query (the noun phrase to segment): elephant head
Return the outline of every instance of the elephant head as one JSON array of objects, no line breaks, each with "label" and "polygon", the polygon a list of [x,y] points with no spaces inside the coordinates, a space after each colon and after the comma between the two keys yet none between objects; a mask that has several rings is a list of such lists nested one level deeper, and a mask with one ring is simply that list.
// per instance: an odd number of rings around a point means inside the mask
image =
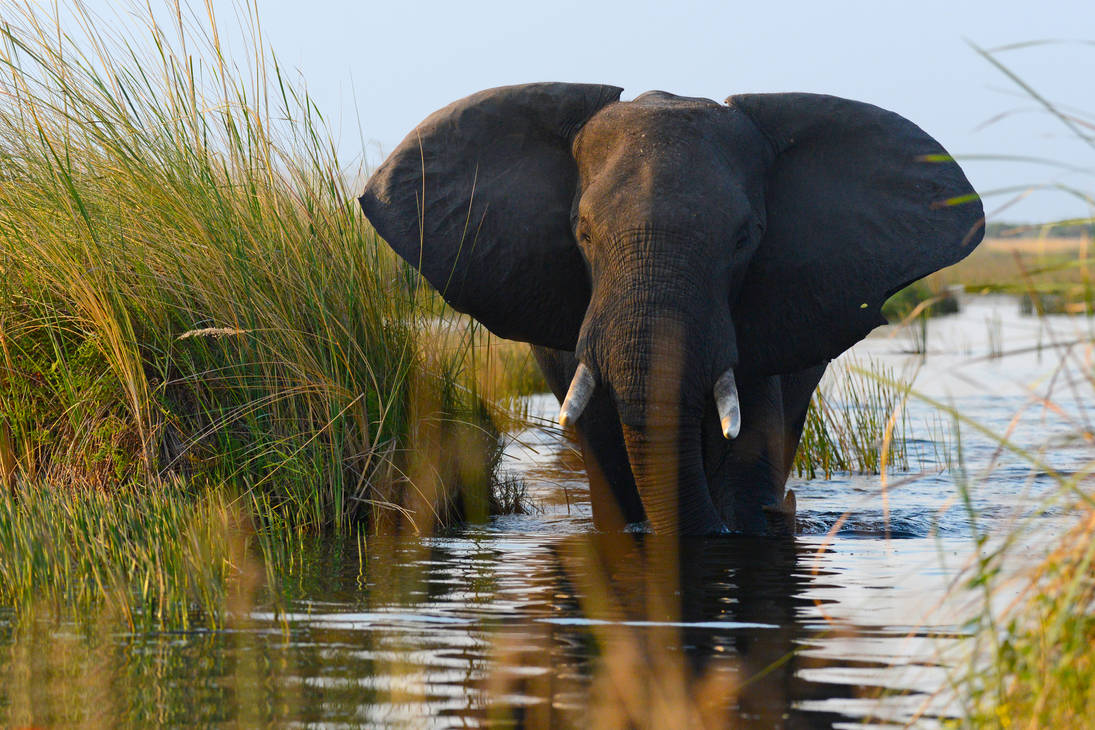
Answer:
[{"label": "elephant head", "polygon": [[721,526],[705,482],[700,433],[704,410],[716,402],[727,439],[739,429],[736,384],[741,378],[794,372],[831,360],[884,321],[879,307],[897,289],[968,254],[982,237],[983,208],[959,167],[937,142],[905,118],[871,105],[830,96],[796,93],[731,96],[725,104],[653,91],[620,103],[621,88],[599,85],[540,83],[485,90],[438,110],[417,126],[374,174],[359,202],[378,233],[458,310],[470,314],[499,336],[575,353],[580,364],[560,418],[574,420],[593,389],[608,389],[618,412],[631,469],[646,513],[656,531],[716,532]]}]

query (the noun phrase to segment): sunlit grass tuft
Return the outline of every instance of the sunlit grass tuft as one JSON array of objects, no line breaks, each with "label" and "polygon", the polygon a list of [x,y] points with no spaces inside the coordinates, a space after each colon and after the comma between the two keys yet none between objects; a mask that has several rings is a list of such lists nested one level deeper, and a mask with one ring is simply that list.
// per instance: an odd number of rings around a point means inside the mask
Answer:
[{"label": "sunlit grass tuft", "polygon": [[909,426],[904,408],[910,385],[897,382],[887,366],[871,362],[866,368],[855,365],[839,365],[831,369],[813,396],[792,470],[793,474],[810,479],[831,477],[835,473],[879,474],[885,467],[906,471],[909,467],[906,439]]},{"label": "sunlit grass tuft", "polygon": [[976,669],[967,682],[966,689],[970,704],[968,725],[1022,728],[1066,727],[1095,727],[1095,561],[1095,510],[1087,507],[1078,525],[1056,543],[1056,548],[1028,575],[1022,596],[995,621],[1002,637],[992,643],[987,668]]}]

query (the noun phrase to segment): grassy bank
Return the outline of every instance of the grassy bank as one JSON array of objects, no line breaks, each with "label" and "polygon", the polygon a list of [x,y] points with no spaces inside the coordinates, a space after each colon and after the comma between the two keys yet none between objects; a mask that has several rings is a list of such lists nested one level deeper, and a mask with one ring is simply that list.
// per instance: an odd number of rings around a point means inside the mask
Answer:
[{"label": "grassy bank", "polygon": [[1053,228],[1049,226],[1033,235],[1024,237],[988,238],[966,259],[927,278],[924,284],[930,290],[943,291],[952,286],[960,286],[970,292],[1002,292],[1027,298],[1033,304],[1027,308],[1028,313],[1078,313],[1091,314],[1093,310],[1092,251],[1090,238],[1085,234],[1061,238],[1051,236]]},{"label": "grassy bank", "polygon": [[365,225],[345,175],[309,97],[289,86],[273,59],[255,56],[256,77],[241,77],[223,57],[214,26],[185,29],[189,52],[216,61],[201,70],[172,48],[174,33],[143,17],[143,51],[119,46],[93,33],[77,42],[28,13],[21,27],[3,30],[4,98],[0,111],[0,288],[0,400],[5,483],[77,484],[102,490],[175,481],[196,487],[230,483],[263,493],[302,522],[336,528],[352,523],[400,482],[413,481],[408,441],[455,438],[454,419],[491,431],[474,379],[464,376],[474,336],[460,321],[439,314]]}]

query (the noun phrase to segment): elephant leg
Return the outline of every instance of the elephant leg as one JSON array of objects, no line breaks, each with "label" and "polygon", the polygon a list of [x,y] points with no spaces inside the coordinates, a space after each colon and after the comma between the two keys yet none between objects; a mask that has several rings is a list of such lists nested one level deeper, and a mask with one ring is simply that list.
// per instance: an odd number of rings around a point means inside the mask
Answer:
[{"label": "elephant leg", "polygon": [[793,373],[780,376],[784,414],[784,480],[789,477],[802,433],[811,398],[827,367],[828,361],[819,365]]},{"label": "elephant leg", "polygon": [[[644,521],[645,515],[632,473],[617,411],[606,389],[598,388],[575,425],[590,485],[590,495],[595,526],[600,530],[618,531],[630,523]],[[562,403],[578,364],[572,352],[533,346],[532,353],[554,395]]]},{"label": "elephant leg", "polygon": [[741,430],[734,440],[726,440],[723,436],[714,403],[708,404],[703,423],[704,463],[712,498],[725,523],[737,532],[757,535],[770,534],[768,511],[782,507],[786,477],[784,462],[786,453],[783,403],[780,376],[746,376],[739,379],[738,388],[741,411]]}]

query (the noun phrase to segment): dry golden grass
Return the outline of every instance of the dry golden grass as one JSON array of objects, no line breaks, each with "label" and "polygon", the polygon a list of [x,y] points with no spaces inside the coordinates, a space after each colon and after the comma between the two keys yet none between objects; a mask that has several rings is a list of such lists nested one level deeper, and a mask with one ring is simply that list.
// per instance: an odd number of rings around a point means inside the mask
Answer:
[{"label": "dry golden grass", "polygon": [[967,258],[928,277],[927,281],[934,290],[943,290],[948,286],[961,285],[968,291],[990,290],[1024,294],[1029,290],[1063,292],[1081,296],[1091,281],[1091,268],[1092,242],[1088,236],[1073,238],[988,238]]}]

